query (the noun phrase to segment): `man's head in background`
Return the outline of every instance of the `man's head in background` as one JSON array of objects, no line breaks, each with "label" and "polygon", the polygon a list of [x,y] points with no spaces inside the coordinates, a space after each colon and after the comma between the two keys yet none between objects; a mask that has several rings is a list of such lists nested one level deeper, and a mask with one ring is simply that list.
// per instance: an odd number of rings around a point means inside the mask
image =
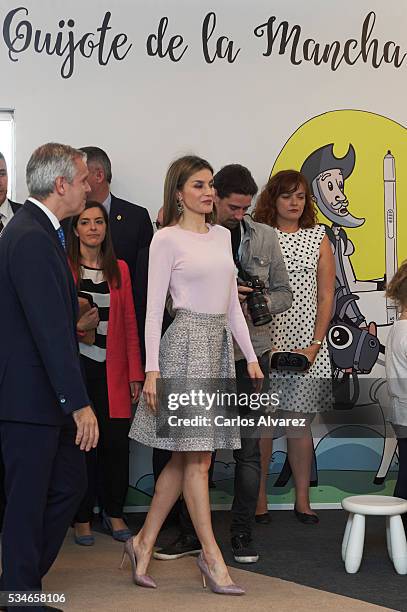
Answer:
[{"label": "man's head in background", "polygon": [[221,225],[230,229],[234,229],[242,220],[243,216],[247,213],[258,190],[257,185],[248,169],[240,164],[229,164],[216,173],[214,177],[214,185],[216,192],[215,202],[217,214],[217,222]]},{"label": "man's head in background", "polygon": [[1,206],[7,197],[8,183],[8,175],[6,162],[3,154],[0,151],[0,204]]},{"label": "man's head in background", "polygon": [[106,152],[101,148],[93,146],[87,146],[80,149],[82,151],[87,154],[87,164],[89,173],[88,180],[91,190],[88,196],[88,200],[92,200],[101,203],[105,201],[110,191],[110,185],[112,178],[111,162]]}]

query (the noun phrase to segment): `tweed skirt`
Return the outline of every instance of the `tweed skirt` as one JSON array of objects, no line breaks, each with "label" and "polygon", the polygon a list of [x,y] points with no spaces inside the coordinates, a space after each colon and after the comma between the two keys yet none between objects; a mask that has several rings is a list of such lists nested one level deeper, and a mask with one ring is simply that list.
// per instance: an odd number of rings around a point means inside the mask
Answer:
[{"label": "tweed skirt", "polygon": [[[235,380],[235,369],[232,335],[227,322],[227,315],[199,313],[179,309],[176,313],[175,319],[161,339],[159,354],[160,377],[164,386],[174,384],[188,388],[188,381],[196,382],[201,379],[206,391],[218,392],[222,383],[221,379],[225,379],[225,387]],[[210,451],[226,448],[232,449],[240,448],[240,430],[237,424],[226,427],[208,426],[189,427],[181,425],[172,430],[167,428],[166,434],[157,436],[157,423],[161,420],[159,410],[166,413],[166,406],[158,405],[157,415],[151,412],[142,396],[137,407],[135,416],[129,433],[129,437],[147,446],[175,451]],[[188,405],[182,409],[184,414],[188,414]],[[237,410],[232,408],[233,416],[237,416]],[[191,415],[197,412],[190,407]],[[212,410],[211,419],[216,416]]]}]

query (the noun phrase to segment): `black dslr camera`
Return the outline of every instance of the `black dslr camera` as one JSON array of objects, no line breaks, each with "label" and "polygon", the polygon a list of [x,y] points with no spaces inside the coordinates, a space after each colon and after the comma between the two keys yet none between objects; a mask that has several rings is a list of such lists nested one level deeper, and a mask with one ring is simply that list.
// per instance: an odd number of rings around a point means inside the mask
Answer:
[{"label": "black dslr camera", "polygon": [[263,292],[265,288],[264,282],[260,280],[258,276],[251,276],[248,274],[239,266],[239,274],[240,284],[252,288],[252,292],[248,294],[246,300],[249,312],[254,326],[259,326],[264,325],[270,322],[272,318],[268,306],[266,299]]}]

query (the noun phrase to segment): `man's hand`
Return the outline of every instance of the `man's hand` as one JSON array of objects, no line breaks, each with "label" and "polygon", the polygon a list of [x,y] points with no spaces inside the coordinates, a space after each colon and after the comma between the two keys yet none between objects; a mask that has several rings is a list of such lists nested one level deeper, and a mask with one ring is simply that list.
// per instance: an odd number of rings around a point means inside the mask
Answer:
[{"label": "man's hand", "polygon": [[246,299],[248,294],[254,291],[253,290],[251,287],[247,287],[243,285],[238,284],[238,296],[240,303],[243,303]]},{"label": "man's hand", "polygon": [[78,320],[77,325],[77,331],[84,332],[92,330],[96,328],[99,322],[99,317],[98,308],[95,306],[82,315],[82,317]]},{"label": "man's hand", "polygon": [[99,435],[99,430],[97,420],[95,414],[90,406],[85,406],[84,408],[74,411],[72,415],[77,427],[77,432],[75,440],[76,445],[80,445],[81,450],[89,451],[97,446]]}]

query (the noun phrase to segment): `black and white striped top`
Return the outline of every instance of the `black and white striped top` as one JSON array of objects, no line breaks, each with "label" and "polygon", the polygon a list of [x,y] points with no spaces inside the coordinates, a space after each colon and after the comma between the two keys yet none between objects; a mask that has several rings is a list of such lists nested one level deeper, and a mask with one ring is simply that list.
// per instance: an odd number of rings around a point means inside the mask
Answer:
[{"label": "black and white striped top", "polygon": [[94,269],[81,265],[82,278],[79,285],[80,291],[85,292],[91,295],[94,302],[98,308],[100,321],[96,329],[95,343],[92,345],[87,345],[83,343],[79,342],[80,353],[85,356],[98,362],[102,362],[106,361],[106,342],[109,316],[110,300],[110,292],[108,283],[104,278],[103,271],[99,269]]}]

